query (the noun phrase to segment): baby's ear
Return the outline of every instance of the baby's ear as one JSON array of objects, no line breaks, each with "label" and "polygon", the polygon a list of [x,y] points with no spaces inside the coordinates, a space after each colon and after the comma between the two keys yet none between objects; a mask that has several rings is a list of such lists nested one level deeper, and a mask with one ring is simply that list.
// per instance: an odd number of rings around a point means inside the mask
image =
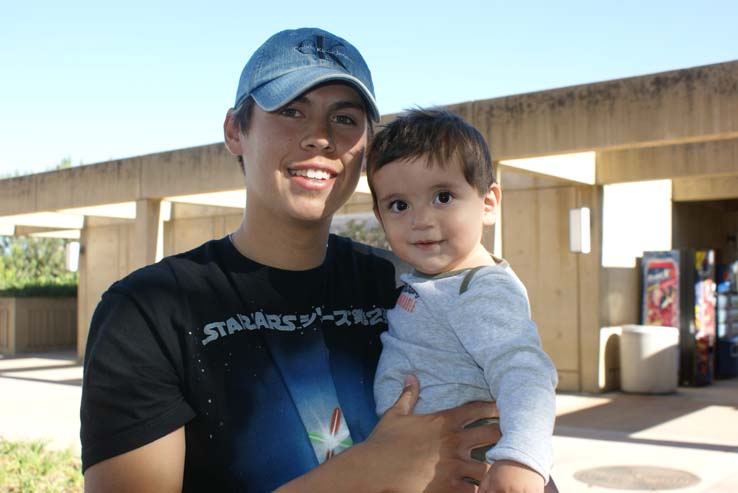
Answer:
[{"label": "baby's ear", "polygon": [[492,183],[483,198],[484,199],[483,210],[483,224],[486,226],[490,226],[495,224],[499,207],[501,202],[501,189],[497,183]]}]

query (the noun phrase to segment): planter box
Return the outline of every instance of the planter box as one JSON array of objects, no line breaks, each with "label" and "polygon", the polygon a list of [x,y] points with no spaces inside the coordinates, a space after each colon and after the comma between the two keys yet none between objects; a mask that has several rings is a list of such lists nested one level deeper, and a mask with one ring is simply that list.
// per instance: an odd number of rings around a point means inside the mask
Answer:
[{"label": "planter box", "polygon": [[14,298],[0,297],[0,354],[13,355],[21,353],[38,352],[61,349],[72,349],[76,347],[77,325],[77,298],[62,298],[30,297]]}]

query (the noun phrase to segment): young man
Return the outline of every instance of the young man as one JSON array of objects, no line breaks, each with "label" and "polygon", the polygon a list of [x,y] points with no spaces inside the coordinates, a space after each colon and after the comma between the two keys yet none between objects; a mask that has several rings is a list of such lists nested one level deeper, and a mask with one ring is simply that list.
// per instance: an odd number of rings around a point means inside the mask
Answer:
[{"label": "young man", "polygon": [[360,53],[347,41],[323,30],[310,28],[276,33],[255,52],[243,70],[234,107],[228,111],[224,125],[226,147],[242,161],[248,193],[243,222],[232,234],[133,273],[107,290],[93,318],[86,354],[81,415],[82,456],[87,491],[288,491],[292,492],[351,491],[474,491],[464,478],[481,479],[486,467],[468,457],[470,449],[500,438],[496,426],[465,430],[463,425],[497,413],[493,403],[477,403],[429,416],[411,415],[419,387],[411,377],[394,407],[377,423],[372,392],[373,377],[380,348],[379,334],[387,327],[385,313],[396,297],[393,265],[366,247],[328,233],[332,216],[354,191],[362,167],[371,121],[379,120],[370,73]]},{"label": "young man", "polygon": [[373,140],[368,159],[368,178],[373,195],[375,213],[395,254],[416,269],[401,278],[406,283],[395,307],[388,312],[389,331],[381,335],[383,348],[375,380],[377,410],[380,415],[392,406],[407,374],[415,373],[421,382],[421,390],[416,412],[434,412],[472,401],[496,399],[500,412],[502,440],[485,455],[493,465],[480,484],[480,493],[511,491],[530,493],[542,492],[552,464],[551,438],[555,416],[555,389],[557,378],[555,368],[541,348],[537,330],[532,320],[525,288],[506,262],[492,257],[481,243],[483,227],[494,224],[501,191],[495,180],[489,151],[481,134],[461,118],[446,111],[415,109],[397,118],[380,131]]}]

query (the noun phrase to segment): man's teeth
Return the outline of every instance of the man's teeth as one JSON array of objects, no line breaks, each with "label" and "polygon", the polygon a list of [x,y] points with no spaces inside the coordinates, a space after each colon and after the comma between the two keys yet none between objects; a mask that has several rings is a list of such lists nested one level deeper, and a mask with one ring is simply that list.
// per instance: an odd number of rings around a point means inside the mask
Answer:
[{"label": "man's teeth", "polygon": [[290,170],[290,174],[293,176],[301,176],[306,177],[311,179],[326,180],[331,178],[331,174],[323,170],[309,169],[302,169],[298,170]]}]

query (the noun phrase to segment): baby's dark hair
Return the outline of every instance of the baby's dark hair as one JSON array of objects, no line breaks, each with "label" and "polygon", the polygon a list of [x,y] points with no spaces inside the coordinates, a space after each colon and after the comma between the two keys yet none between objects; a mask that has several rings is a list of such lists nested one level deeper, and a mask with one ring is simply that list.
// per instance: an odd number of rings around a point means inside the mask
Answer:
[{"label": "baby's dark hair", "polygon": [[422,156],[429,157],[429,165],[438,165],[445,167],[452,162],[461,166],[467,182],[482,195],[486,194],[495,179],[489,147],[481,133],[461,117],[443,109],[431,109],[417,108],[408,110],[385,126],[374,136],[367,158],[367,178],[375,200],[372,176],[380,169],[388,163],[400,160],[416,159]]}]

